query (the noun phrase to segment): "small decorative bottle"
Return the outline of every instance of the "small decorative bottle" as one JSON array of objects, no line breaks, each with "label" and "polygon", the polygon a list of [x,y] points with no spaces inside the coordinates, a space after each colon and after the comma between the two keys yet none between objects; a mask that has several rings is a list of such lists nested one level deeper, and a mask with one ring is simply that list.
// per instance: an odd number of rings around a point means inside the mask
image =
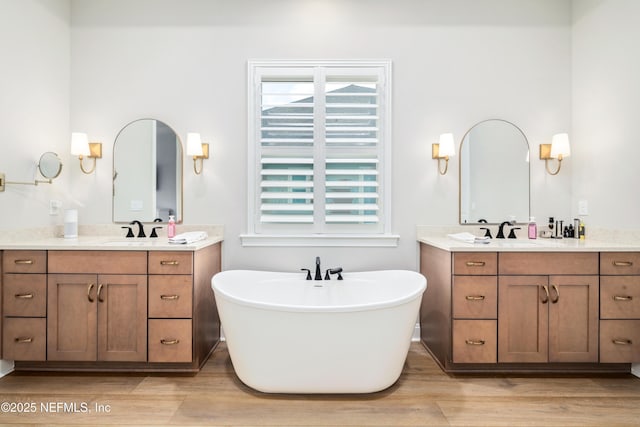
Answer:
[{"label": "small decorative bottle", "polygon": [[537,237],[537,225],[534,217],[530,217],[530,220],[528,226],[528,238],[531,239],[536,239]]},{"label": "small decorative bottle", "polygon": [[176,228],[175,219],[173,215],[170,215],[167,227],[167,238],[171,238],[175,237],[176,233]]}]

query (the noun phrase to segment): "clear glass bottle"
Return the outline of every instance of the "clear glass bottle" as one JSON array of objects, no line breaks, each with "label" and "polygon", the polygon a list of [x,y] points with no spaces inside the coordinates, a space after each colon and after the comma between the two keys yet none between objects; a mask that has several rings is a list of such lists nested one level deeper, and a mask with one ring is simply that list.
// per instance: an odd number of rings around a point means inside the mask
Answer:
[{"label": "clear glass bottle", "polygon": [[528,238],[531,239],[536,239],[537,237],[537,225],[534,217],[530,217],[529,223],[528,226]]}]

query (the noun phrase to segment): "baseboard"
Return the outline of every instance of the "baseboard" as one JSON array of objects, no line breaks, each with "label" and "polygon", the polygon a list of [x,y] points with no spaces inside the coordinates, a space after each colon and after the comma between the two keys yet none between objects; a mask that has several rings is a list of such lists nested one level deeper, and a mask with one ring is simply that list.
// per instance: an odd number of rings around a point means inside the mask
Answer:
[{"label": "baseboard", "polygon": [[631,373],[637,377],[640,377],[640,364],[633,364],[632,366]]},{"label": "baseboard", "polygon": [[5,360],[0,360],[0,378],[10,373],[14,370],[14,363],[13,361]]},{"label": "baseboard", "polygon": [[411,342],[420,342],[420,327],[419,323],[416,323],[414,327],[414,330]]}]

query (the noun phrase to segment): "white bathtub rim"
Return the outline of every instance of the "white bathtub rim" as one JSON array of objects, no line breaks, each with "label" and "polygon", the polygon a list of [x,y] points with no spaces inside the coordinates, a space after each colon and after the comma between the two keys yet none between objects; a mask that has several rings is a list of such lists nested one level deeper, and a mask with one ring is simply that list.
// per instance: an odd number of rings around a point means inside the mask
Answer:
[{"label": "white bathtub rim", "polygon": [[[353,275],[374,275],[377,273],[385,272],[389,273],[400,272],[403,274],[412,273],[421,283],[415,290],[399,297],[368,303],[358,304],[323,306],[296,305],[294,304],[280,304],[272,302],[265,302],[240,298],[230,294],[225,290],[217,286],[216,276],[225,274],[224,271],[213,276],[211,280],[212,286],[216,299],[220,298],[235,304],[271,311],[322,313],[353,312],[360,311],[370,311],[399,306],[410,302],[421,297],[427,287],[426,278],[419,273],[408,270],[383,270],[379,271],[354,272]],[[244,272],[265,274],[275,277],[280,276],[288,278],[298,277],[300,274],[285,272],[281,273],[277,272],[260,272],[252,270],[227,270],[226,272],[232,272],[240,273]],[[336,280],[330,281],[325,281],[322,286],[339,286],[348,283],[348,279],[341,281]],[[300,279],[301,285],[309,285],[314,282]]]}]

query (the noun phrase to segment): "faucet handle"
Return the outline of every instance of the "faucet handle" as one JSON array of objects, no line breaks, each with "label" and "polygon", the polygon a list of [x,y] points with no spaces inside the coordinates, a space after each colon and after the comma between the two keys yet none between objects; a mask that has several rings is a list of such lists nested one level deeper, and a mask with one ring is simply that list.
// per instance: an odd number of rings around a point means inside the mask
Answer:
[{"label": "faucet handle", "polygon": [[515,230],[519,230],[522,228],[518,227],[515,227],[511,229],[509,234],[507,238],[516,239],[517,237],[515,233]]},{"label": "faucet handle", "polygon": [[307,280],[312,280],[311,271],[310,269],[302,268],[301,271],[305,271],[307,272],[306,279]]},{"label": "faucet handle", "polygon": [[159,226],[157,227],[153,227],[150,236],[152,238],[157,238],[158,236],[156,231],[157,229],[161,229],[164,227]]},{"label": "faucet handle", "polygon": [[121,226],[122,229],[128,229],[126,237],[129,238],[135,237],[134,236],[134,235],[131,227],[125,226]]},{"label": "faucet handle", "polygon": [[480,230],[485,230],[484,238],[485,237],[487,237],[491,239],[492,237],[490,229],[486,227],[481,227]]}]

